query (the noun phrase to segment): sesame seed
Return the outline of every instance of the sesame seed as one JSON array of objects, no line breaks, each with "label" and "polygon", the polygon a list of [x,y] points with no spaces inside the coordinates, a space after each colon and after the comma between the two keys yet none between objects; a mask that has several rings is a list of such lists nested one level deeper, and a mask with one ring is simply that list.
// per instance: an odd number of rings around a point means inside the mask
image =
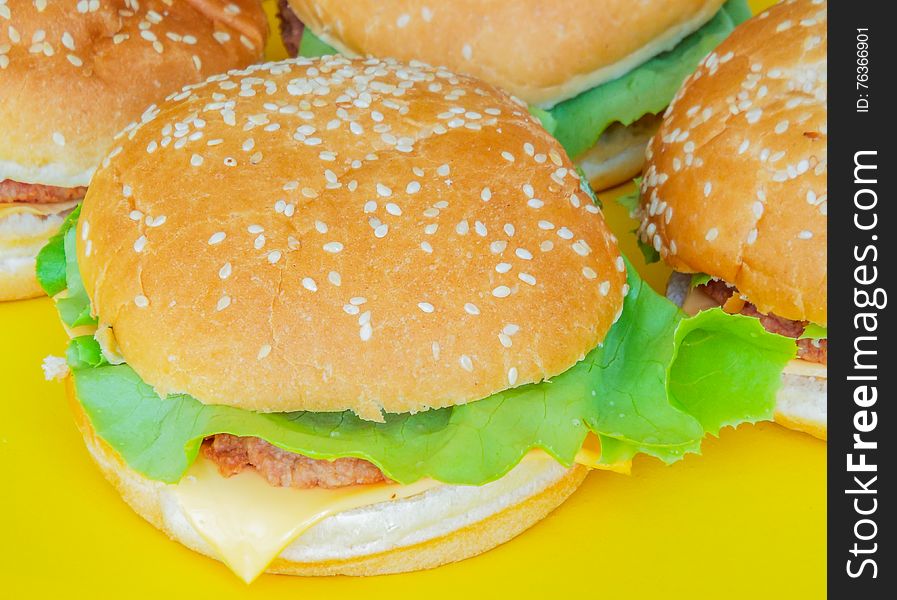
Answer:
[{"label": "sesame seed", "polygon": [[491,199],[492,195],[490,189],[486,186],[481,192],[480,196],[482,201],[487,202]]},{"label": "sesame seed", "polygon": [[503,158],[509,162],[514,162],[515,159],[512,153],[506,151],[502,151],[501,154],[502,158]]},{"label": "sesame seed", "polygon": [[281,251],[275,250],[268,253],[267,257],[268,263],[274,264],[278,262],[282,256]]},{"label": "sesame seed", "polygon": [[215,245],[221,243],[226,238],[226,234],[220,231],[215,233],[209,238],[208,243],[210,245]]},{"label": "sesame seed", "polygon": [[397,204],[393,203],[387,203],[385,208],[388,213],[394,216],[401,216],[402,212],[400,208]]},{"label": "sesame seed", "polygon": [[528,273],[522,272],[518,274],[518,278],[531,286],[536,284],[536,278],[532,275]]},{"label": "sesame seed", "polygon": [[204,160],[202,156],[197,154],[192,154],[190,162],[192,166],[197,167],[201,166],[203,164]]},{"label": "sesame seed", "polygon": [[272,348],[269,344],[265,344],[260,347],[257,356],[257,360],[261,360],[267,357],[271,352]]},{"label": "sesame seed", "polygon": [[495,268],[496,271],[503,274],[508,272],[512,269],[512,265],[509,263],[504,262],[496,264]]},{"label": "sesame seed", "polygon": [[558,230],[557,235],[563,239],[567,240],[572,239],[574,235],[571,230],[566,227],[562,227]]},{"label": "sesame seed", "polygon": [[362,341],[367,341],[371,339],[372,333],[372,327],[369,322],[364,324],[360,327],[359,336]]},{"label": "sesame seed", "polygon": [[462,354],[460,357],[459,362],[460,366],[465,370],[472,373],[474,367],[472,361],[468,355]]},{"label": "sesame seed", "polygon": [[712,190],[712,183],[708,181],[704,183],[703,192],[705,197],[709,197],[710,194]]},{"label": "sesame seed", "polygon": [[134,300],[135,305],[139,308],[145,308],[149,305],[149,301],[147,297],[143,295],[136,295]]},{"label": "sesame seed", "polygon": [[422,312],[427,313],[433,313],[435,309],[433,305],[429,303],[425,302],[420,302],[417,306]]},{"label": "sesame seed", "polygon": [[425,242],[421,242],[420,247],[424,252],[428,253],[432,253],[433,251],[432,245],[428,242],[424,241]]},{"label": "sesame seed", "polygon": [[142,252],[147,244],[147,240],[146,236],[142,235],[135,241],[133,247],[134,251],[138,253]]},{"label": "sesame seed", "polygon": [[527,250],[523,248],[517,248],[515,251],[515,255],[519,258],[523,260],[527,260],[528,261],[533,259],[532,253]]},{"label": "sesame seed", "polygon": [[798,238],[804,240],[811,239],[813,236],[812,232],[808,230],[803,230],[798,233]]},{"label": "sesame seed", "polygon": [[456,226],[455,231],[460,235],[466,235],[469,231],[469,223],[465,220],[461,220]]},{"label": "sesame seed", "polygon": [[706,233],[705,238],[708,241],[713,241],[717,239],[719,234],[718,228],[714,227],[709,229]]},{"label": "sesame seed", "polygon": [[470,45],[469,44],[465,44],[462,48],[462,56],[463,56],[465,60],[471,60],[472,56],[472,49]]},{"label": "sesame seed", "polygon": [[376,188],[378,195],[382,197],[390,197],[392,194],[392,190],[388,187],[380,183],[376,183]]},{"label": "sesame seed", "polygon": [[218,301],[216,305],[216,311],[221,311],[227,308],[231,303],[231,298],[227,295],[223,295]]},{"label": "sesame seed", "polygon": [[603,296],[607,296],[610,290],[611,285],[609,281],[603,281],[599,286],[599,293]]},{"label": "sesame seed", "polygon": [[507,377],[509,385],[513,386],[516,384],[518,377],[518,371],[516,367],[511,367],[508,371]]},{"label": "sesame seed", "polygon": [[509,287],[501,285],[492,290],[492,295],[498,298],[503,298],[507,297],[512,293]]},{"label": "sesame seed", "polygon": [[382,223],[374,228],[374,233],[375,237],[379,238],[383,238],[387,235],[390,227],[386,224]]},{"label": "sesame seed", "polygon": [[497,240],[490,243],[490,251],[494,254],[498,254],[504,251],[507,246],[507,242],[503,240]]},{"label": "sesame seed", "polygon": [[625,264],[624,260],[622,256],[618,256],[615,261],[615,266],[618,272],[622,272],[621,273],[625,271]]},{"label": "sesame seed", "polygon": [[343,249],[343,244],[339,242],[328,242],[323,245],[323,250],[329,253],[335,254],[341,252]]},{"label": "sesame seed", "polygon": [[59,146],[65,146],[66,141],[64,136],[58,132],[54,132],[52,135],[52,139],[55,144]]},{"label": "sesame seed", "polygon": [[224,280],[228,278],[232,273],[232,268],[231,263],[227,262],[220,268],[218,275],[220,279]]},{"label": "sesame seed", "polygon": [[421,188],[420,183],[416,181],[412,181],[407,184],[405,192],[408,194],[414,194],[418,192]]}]

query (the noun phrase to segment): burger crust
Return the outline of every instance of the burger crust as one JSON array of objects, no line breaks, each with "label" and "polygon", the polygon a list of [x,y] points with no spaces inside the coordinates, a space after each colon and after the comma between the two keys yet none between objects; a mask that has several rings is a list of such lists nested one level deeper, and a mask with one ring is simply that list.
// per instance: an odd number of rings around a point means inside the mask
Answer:
[{"label": "burger crust", "polygon": [[594,191],[599,192],[629,182],[640,173],[643,167],[646,147],[659,125],[661,120],[659,116],[650,114],[627,126],[618,122],[613,124],[600,136],[595,145],[577,158],[576,163],[582,170]]},{"label": "burger crust", "polygon": [[[188,89],[163,103],[115,149],[94,178],[84,202],[77,235],[79,266],[96,315],[113,328],[121,353],[140,376],[162,394],[184,392],[205,403],[232,405],[258,411],[354,411],[366,419],[381,420],[381,412],[406,413],[478,400],[511,387],[544,380],[568,369],[598,344],[621,311],[625,281],[624,264],[612,236],[559,145],[523,107],[487,84],[442,70],[339,56],[261,65]],[[181,126],[202,114],[202,135],[180,148],[160,145],[172,123]],[[265,93],[241,94],[241,86],[254,86]],[[407,150],[390,145],[404,139]]]},{"label": "burger crust", "polygon": [[[267,22],[258,0],[212,0],[177,2],[146,0],[137,3],[120,0],[104,1],[99,9],[81,14],[78,2],[47,2],[41,11],[29,0],[13,0],[5,4],[7,11],[0,32],[0,116],[4,131],[0,139],[0,180],[68,187],[85,186],[111,144],[113,136],[152,103],[185,84],[200,81],[213,74],[260,60],[267,34]],[[140,23],[151,23],[147,30],[140,29]]]},{"label": "burger crust", "polygon": [[725,0],[643,0],[635,6],[628,0],[591,0],[488,2],[469,0],[435,3],[422,0],[405,0],[398,2],[319,0],[289,0],[289,4],[309,30],[341,52],[350,56],[388,56],[407,61],[420,60],[479,77],[529,102],[546,108],[623,74],[654,56],[673,47],[712,18]]},{"label": "burger crust", "polygon": [[[268,567],[265,572],[305,576],[342,575],[366,576],[405,572],[432,568],[481,554],[513,538],[541,520],[562,503],[580,486],[588,471],[580,464],[566,470],[552,461],[540,478],[549,480],[547,484],[533,487],[524,483],[521,488],[522,499],[463,527],[410,545],[399,545],[369,554],[358,554],[347,546],[344,558],[331,558],[314,561],[294,560],[300,555],[333,553],[332,548],[316,550],[313,542],[303,544],[303,538],[320,528],[351,531],[352,524],[341,524],[339,520],[353,511],[329,516],[314,526],[285,549]],[[116,453],[93,430],[74,393],[74,387],[69,376],[66,380],[67,394],[78,426],[91,456],[107,479],[136,513],[174,540],[198,552],[217,559],[214,552],[191,525],[175,494],[170,493],[166,484],[148,479],[126,465]],[[375,521],[392,505],[412,499],[387,502],[362,508],[366,513],[365,518]],[[428,512],[425,516],[431,522],[439,522],[442,517],[437,513]],[[419,506],[407,514],[413,520]],[[451,507],[443,506],[447,517]]]},{"label": "burger crust", "polygon": [[794,320],[827,324],[826,286],[827,203],[826,4],[818,1],[800,0],[778,4],[740,26],[688,78],[665,115],[661,128],[648,147],[648,160],[641,191],[642,203],[640,237],[659,251],[662,258],[678,272],[704,272],[735,286],[758,310]]}]

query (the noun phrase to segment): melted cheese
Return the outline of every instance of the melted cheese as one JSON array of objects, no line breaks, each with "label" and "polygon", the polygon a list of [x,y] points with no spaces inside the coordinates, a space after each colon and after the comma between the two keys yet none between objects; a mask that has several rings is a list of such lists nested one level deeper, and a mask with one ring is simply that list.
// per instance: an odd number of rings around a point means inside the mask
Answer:
[{"label": "melted cheese", "polygon": [[[788,374],[792,374],[827,379],[827,366],[823,364],[813,362],[800,359],[792,359],[784,368],[783,373]],[[691,288],[683,303],[682,310],[689,315],[693,315],[703,310],[714,308],[719,306],[716,302],[697,288]]]},{"label": "melted cheese", "polygon": [[355,508],[416,495],[442,484],[432,480],[422,480],[411,485],[385,484],[360,485],[337,489],[316,488],[300,490],[272,486],[255,473],[245,472],[229,478],[222,477],[211,461],[198,459],[174,490],[191,524],[215,551],[220,559],[247,583],[255,579],[280,552],[307,529],[328,516]]},{"label": "melted cheese", "polygon": [[17,214],[28,214],[40,216],[48,216],[60,213],[73,208],[77,205],[78,201],[72,201],[60,203],[32,203],[34,204],[15,202],[17,203],[0,203],[0,218],[5,218]]},{"label": "melted cheese", "polygon": [[[254,472],[245,472],[229,478],[222,477],[212,462],[199,457],[181,481],[172,488],[189,522],[215,553],[235,574],[248,583],[257,578],[282,551],[312,526],[326,518],[341,512],[379,503],[411,497],[442,485],[437,481],[425,479],[409,485],[381,484],[354,486],[336,489],[313,488],[300,490],[272,486]],[[602,468],[627,472],[629,463],[618,465],[597,465],[600,452],[595,439],[586,443],[575,461],[591,468]],[[553,460],[543,451],[532,451],[523,460]]]}]

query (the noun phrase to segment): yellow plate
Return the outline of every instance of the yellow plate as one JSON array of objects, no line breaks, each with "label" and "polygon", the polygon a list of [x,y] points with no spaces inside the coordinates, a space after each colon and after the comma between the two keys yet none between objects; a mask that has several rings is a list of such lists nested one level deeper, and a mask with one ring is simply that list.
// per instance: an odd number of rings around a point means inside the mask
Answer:
[{"label": "yellow plate", "polygon": [[[0,304],[0,536],[0,596],[15,598],[69,597],[122,598],[257,598],[268,600],[307,598],[354,598],[358,599],[519,597],[524,598],[823,598],[825,593],[825,443],[769,424],[724,431],[721,438],[706,441],[703,456],[691,456],[669,468],[652,459],[635,460],[632,476],[594,471],[575,495],[544,521],[516,539],[480,557],[426,572],[364,579],[342,578],[309,579],[264,575],[248,588],[222,565],[179,546],[132,513],[93,466],[72,421],[61,384],[43,382],[39,363],[46,354],[61,354],[66,340],[49,299]],[[656,264],[646,270],[629,232],[635,225],[613,201],[613,193],[603,195],[607,217],[634,263],[655,287],[661,288],[668,271]]]}]

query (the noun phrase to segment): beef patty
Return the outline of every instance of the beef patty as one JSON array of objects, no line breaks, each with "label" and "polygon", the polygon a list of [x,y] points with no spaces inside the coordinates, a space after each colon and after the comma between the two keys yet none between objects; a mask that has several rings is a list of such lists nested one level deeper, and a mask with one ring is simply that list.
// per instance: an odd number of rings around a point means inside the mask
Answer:
[{"label": "beef patty", "polygon": [[87,187],[78,187],[68,188],[37,184],[27,184],[8,179],[0,181],[0,203],[26,203],[49,204],[66,202],[83,198],[86,192]]},{"label": "beef patty", "polygon": [[333,460],[319,460],[283,450],[257,437],[241,437],[228,434],[217,434],[204,440],[202,447],[203,456],[214,462],[223,476],[228,477],[247,470],[254,470],[266,479],[272,486],[300,488],[336,488],[353,485],[378,483],[388,481],[381,471],[370,462],[356,458],[340,458]]},{"label": "beef patty", "polygon": [[294,57],[298,55],[298,51],[304,27],[303,23],[299,19],[290,7],[287,0],[278,0],[278,6],[281,34],[284,45],[288,52],[289,56]]}]

